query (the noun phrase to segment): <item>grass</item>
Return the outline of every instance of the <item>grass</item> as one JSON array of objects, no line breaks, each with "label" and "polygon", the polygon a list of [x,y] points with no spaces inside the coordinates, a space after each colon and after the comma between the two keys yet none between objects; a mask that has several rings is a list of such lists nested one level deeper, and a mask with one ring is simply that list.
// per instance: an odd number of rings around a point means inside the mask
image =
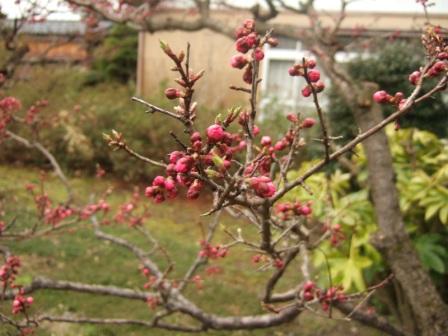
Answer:
[{"label": "grass", "polygon": [[[8,243],[17,255],[22,256],[23,266],[18,282],[27,283],[36,275],[58,279],[142,289],[145,281],[138,269],[139,263],[129,252],[96,239],[88,223],[83,223],[74,229],[38,238]],[[201,291],[190,285],[186,295],[204,309],[217,314],[252,314],[264,312],[258,298],[263,289],[262,283],[270,276],[272,270],[257,272],[250,262],[251,253],[241,247],[231,251],[227,258],[211,262],[223,267],[224,274],[209,277],[201,270],[204,280],[204,287]],[[178,201],[157,205],[148,204],[151,215],[145,225],[162,244],[176,262],[171,276],[175,278],[182,276],[199,251],[200,224],[206,224],[208,219],[199,216],[210,206],[206,199],[194,202]],[[56,291],[42,291],[35,294],[35,303],[31,313],[39,314],[44,312],[56,315],[67,314],[82,316],[148,319],[154,314],[144,303],[108,297]],[[17,216],[17,228],[33,223],[34,208],[25,191],[24,183],[37,181],[38,171],[16,167],[0,166],[0,213],[2,203],[6,219]],[[313,335],[378,335],[356,324],[324,319],[310,313],[304,313],[292,324],[267,330],[224,332],[209,332],[210,335]],[[43,324],[35,334],[39,336],[65,336],[78,335],[82,336],[143,335],[178,335],[179,333],[160,330],[151,331],[137,327],[115,327],[87,325]],[[71,182],[80,203],[85,202],[92,192],[98,193],[110,186],[116,188],[109,201],[114,205],[121,204],[132,192],[114,181],[99,181],[89,178],[73,178]],[[224,216],[214,243],[225,242],[227,238],[223,232],[223,226],[233,230],[240,226],[245,236],[254,235],[253,230],[246,223]],[[144,248],[145,242],[134,230],[126,226],[111,225],[106,231],[133,241]],[[50,175],[47,180],[48,193],[55,199],[64,199],[64,188]],[[298,263],[287,276],[285,281],[295,283],[301,278],[295,271],[299,268]],[[0,305],[0,312],[9,313],[9,304]],[[167,264],[160,253],[154,256],[157,261]],[[0,335],[6,335],[6,329],[0,325]],[[287,289],[288,282],[280,286]]]}]

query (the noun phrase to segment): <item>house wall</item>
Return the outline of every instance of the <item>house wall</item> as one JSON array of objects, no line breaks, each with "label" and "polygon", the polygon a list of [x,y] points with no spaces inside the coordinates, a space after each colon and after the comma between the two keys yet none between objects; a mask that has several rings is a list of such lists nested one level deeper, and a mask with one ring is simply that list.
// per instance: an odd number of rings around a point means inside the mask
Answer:
[{"label": "house wall", "polygon": [[204,69],[205,73],[203,78],[196,84],[196,97],[199,102],[210,104],[214,107],[228,106],[230,102],[237,102],[245,98],[243,94],[229,89],[230,85],[242,83],[242,71],[231,68],[229,64],[231,56],[235,54],[233,41],[229,38],[206,29],[191,33],[179,31],[161,32],[156,34],[140,33],[140,48],[138,78],[138,94],[144,97],[149,97],[160,90],[162,82],[167,81],[167,86],[177,86],[172,80],[178,77],[176,73],[168,71],[172,66],[172,61],[165,56],[159,45],[159,39],[167,42],[174,51],[186,50],[187,41],[191,43],[190,65],[193,70],[197,72]]},{"label": "house wall", "polygon": [[[169,44],[175,52],[185,48],[188,40],[191,45],[191,67],[197,71],[205,69],[205,78],[198,83],[196,97],[199,102],[207,104],[211,107],[221,107],[237,103],[245,99],[244,94],[227,88],[231,85],[242,85],[242,71],[230,68],[229,61],[231,56],[235,54],[234,41],[229,38],[207,29],[196,32],[168,31],[153,33],[140,33],[137,78],[137,90],[139,95],[147,98],[160,90],[162,82],[168,80],[168,86],[177,85],[171,81],[177,76],[168,70],[172,67],[171,61],[164,55],[159,46],[159,40],[163,40]],[[367,35],[387,35],[396,32],[400,32],[400,36],[405,37],[410,36],[417,37],[426,20],[423,15],[380,13],[382,14],[362,13],[350,13],[344,21],[341,27],[341,32],[345,35],[355,34],[361,28],[367,30]],[[309,22],[306,16],[284,12],[272,22],[294,24],[299,29],[308,29]],[[237,27],[245,17],[245,13],[237,12],[223,11],[213,15],[226,24]],[[432,24],[448,27],[448,15],[432,15]],[[334,24],[335,13],[328,13],[322,19],[323,26]],[[187,20],[192,19],[193,15],[183,18]],[[177,15],[170,12],[169,15]],[[180,11],[178,15],[183,15]]]}]

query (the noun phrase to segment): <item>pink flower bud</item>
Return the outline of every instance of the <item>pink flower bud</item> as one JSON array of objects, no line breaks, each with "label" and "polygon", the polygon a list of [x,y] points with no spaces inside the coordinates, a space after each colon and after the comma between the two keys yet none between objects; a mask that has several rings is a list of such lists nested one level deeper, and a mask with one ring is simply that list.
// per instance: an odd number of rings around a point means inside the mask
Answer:
[{"label": "pink flower bud", "polygon": [[249,30],[253,31],[255,28],[255,21],[252,19],[245,19],[243,23],[243,27]]},{"label": "pink flower bud", "polygon": [[231,61],[230,63],[233,68],[241,69],[245,67],[248,62],[245,56],[240,54],[239,54],[232,56]]},{"label": "pink flower bud", "polygon": [[156,176],[153,181],[152,184],[152,186],[155,186],[163,188],[165,187],[165,178],[162,176]]},{"label": "pink flower bud", "polygon": [[308,85],[304,87],[301,92],[302,94],[302,96],[307,97],[308,97],[312,94],[312,90]]},{"label": "pink flower bud", "polygon": [[291,113],[287,115],[287,119],[291,122],[293,123],[297,123],[298,122],[298,118],[297,115]]},{"label": "pink flower bud", "polygon": [[305,206],[301,206],[299,210],[301,215],[307,216],[311,214],[312,213],[312,209],[308,206],[304,205]]},{"label": "pink flower bud", "polygon": [[207,135],[209,142],[213,142],[213,143],[222,141],[224,139],[225,135],[225,133],[221,125],[217,124],[216,124],[209,126],[207,129]]},{"label": "pink flower bud", "polygon": [[253,53],[253,57],[256,61],[260,61],[263,60],[264,56],[264,53],[262,49],[260,48],[256,48]]},{"label": "pink flower bud", "polygon": [[261,139],[261,145],[264,146],[270,146],[272,142],[271,137],[267,136],[263,136]]},{"label": "pink flower bud", "polygon": [[33,297],[27,297],[26,301],[28,305],[29,305],[33,304],[34,300]]},{"label": "pink flower bud", "polygon": [[313,69],[316,65],[316,61],[313,59],[308,59],[308,61],[307,59],[305,63],[306,67],[307,67],[311,69]]},{"label": "pink flower bud", "polygon": [[252,33],[247,36],[247,43],[250,49],[251,48],[255,46],[257,42],[258,36],[256,33]]},{"label": "pink flower bud", "polygon": [[174,178],[168,177],[165,181],[164,185],[166,190],[169,191],[174,191],[175,189],[175,183],[173,179]]},{"label": "pink flower bud", "polygon": [[321,81],[319,81],[315,83],[314,82],[313,86],[315,89],[317,93],[318,93],[322,92],[325,88],[325,84]]},{"label": "pink flower bud", "polygon": [[169,154],[169,159],[170,163],[175,164],[180,158],[184,157],[184,153],[183,153],[179,151],[174,151]]},{"label": "pink flower bud", "polygon": [[415,71],[409,75],[409,80],[411,84],[416,85],[419,79],[420,79],[421,73],[420,71]]},{"label": "pink flower bud", "polygon": [[271,47],[275,47],[278,46],[279,42],[278,39],[271,37],[269,37],[267,41],[267,42]]},{"label": "pink flower bud", "polygon": [[256,136],[260,133],[260,130],[258,126],[254,125],[252,131],[253,135]]},{"label": "pink flower bud", "polygon": [[299,74],[299,73],[296,67],[294,66],[290,67],[288,70],[288,74],[291,76],[298,76]]},{"label": "pink flower bud", "polygon": [[274,150],[277,151],[281,151],[286,148],[287,144],[284,140],[281,140],[277,142],[274,146]]},{"label": "pink flower bud", "polygon": [[443,60],[447,60],[448,58],[448,52],[440,52],[437,56],[438,59]]},{"label": "pink flower bud", "polygon": [[190,140],[193,143],[197,141],[201,141],[201,136],[199,132],[195,132],[191,135]]},{"label": "pink flower bud", "polygon": [[181,94],[180,90],[173,88],[167,88],[165,91],[165,95],[168,99],[172,100],[180,97],[181,95]]},{"label": "pink flower bud", "polygon": [[236,41],[236,50],[244,54],[248,52],[251,46],[249,45],[247,36],[243,36]]},{"label": "pink flower bud", "polygon": [[177,173],[185,174],[185,173],[189,172],[192,167],[193,163],[193,159],[191,157],[187,156],[188,157],[183,157],[178,160],[175,165],[175,169]]},{"label": "pink flower bud", "polygon": [[312,82],[317,82],[320,78],[320,72],[317,70],[310,70],[309,72],[308,70],[307,76],[308,74],[308,79]]},{"label": "pink flower bud", "polygon": [[145,196],[149,198],[152,198],[156,193],[156,187],[154,187],[150,186],[145,189]]},{"label": "pink flower bud", "polygon": [[248,66],[244,72],[243,77],[243,81],[248,84],[252,84],[253,79],[253,75],[252,68],[250,65],[249,68]]},{"label": "pink flower bud", "polygon": [[314,126],[316,122],[314,118],[305,118],[302,123],[301,126],[303,128],[310,128]]},{"label": "pink flower bud", "polygon": [[386,91],[382,90],[380,91],[378,91],[373,94],[373,100],[377,103],[381,104],[386,103],[388,102],[390,97]]},{"label": "pink flower bud", "polygon": [[276,191],[275,185],[273,183],[269,177],[265,176],[258,176],[260,177],[255,177],[250,180],[251,187],[252,187],[257,195],[264,198],[268,198],[274,195]]}]

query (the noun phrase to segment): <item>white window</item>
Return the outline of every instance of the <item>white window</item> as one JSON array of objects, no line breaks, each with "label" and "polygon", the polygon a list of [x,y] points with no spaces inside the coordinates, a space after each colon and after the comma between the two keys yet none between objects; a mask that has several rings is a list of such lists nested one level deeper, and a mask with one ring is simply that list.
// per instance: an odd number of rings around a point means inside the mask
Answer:
[{"label": "white window", "polygon": [[290,77],[287,70],[296,63],[302,62],[303,57],[309,57],[311,53],[303,51],[301,43],[292,39],[280,38],[278,47],[272,48],[267,45],[265,49],[265,59],[263,63],[262,76],[262,93],[261,108],[274,104],[278,107],[283,109],[287,112],[297,111],[300,108],[312,107],[312,101],[304,98],[301,94],[301,90],[306,84],[305,80],[301,77]]}]

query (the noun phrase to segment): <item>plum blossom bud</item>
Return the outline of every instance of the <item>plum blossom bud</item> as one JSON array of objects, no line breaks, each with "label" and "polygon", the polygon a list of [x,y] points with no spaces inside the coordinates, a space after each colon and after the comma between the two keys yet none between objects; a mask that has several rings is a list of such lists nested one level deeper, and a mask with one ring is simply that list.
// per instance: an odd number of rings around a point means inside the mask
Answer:
[{"label": "plum blossom bud", "polygon": [[241,69],[245,67],[248,62],[246,57],[244,55],[238,54],[233,56],[232,57],[230,63],[233,68]]},{"label": "plum blossom bud", "polygon": [[245,19],[243,23],[243,27],[251,31],[253,31],[255,28],[255,21],[252,19]]},{"label": "plum blossom bud", "polygon": [[270,36],[267,40],[267,42],[271,47],[275,47],[278,46],[279,42],[278,39],[271,37]]},{"label": "plum blossom bud", "polygon": [[310,128],[314,126],[316,122],[317,121],[313,118],[305,118],[302,123],[301,126],[303,128]]},{"label": "plum blossom bud", "polygon": [[244,54],[248,52],[250,48],[250,45],[249,45],[247,36],[243,36],[236,41],[236,50]]},{"label": "plum blossom bud", "polygon": [[174,178],[168,177],[165,181],[164,185],[166,190],[170,192],[170,191],[174,191],[175,189],[175,181],[172,179]]},{"label": "plum blossom bud", "polygon": [[252,131],[253,135],[256,136],[260,133],[260,128],[258,126],[254,125]]},{"label": "plum blossom bud", "polygon": [[309,87],[311,86],[306,85],[308,86],[306,86],[301,90],[302,96],[307,97],[309,97],[311,95],[312,91],[313,90]]},{"label": "plum blossom bud", "polygon": [[190,141],[193,143],[197,141],[201,141],[202,138],[201,137],[200,133],[196,131],[196,132],[193,133],[190,138]]},{"label": "plum blossom bud", "polygon": [[308,79],[312,82],[317,82],[320,78],[320,72],[317,70],[313,70],[315,69],[308,71],[307,76],[308,74]]},{"label": "plum blossom bud", "polygon": [[409,81],[412,85],[416,85],[421,76],[421,72],[419,71],[415,71],[409,75]]},{"label": "plum blossom bud", "polygon": [[187,194],[188,195],[186,195],[188,199],[197,199],[199,196],[201,189],[202,191],[203,184],[201,181],[196,179],[191,185],[188,189]]},{"label": "plum blossom bud", "polygon": [[171,100],[181,97],[181,93],[180,90],[173,88],[167,88],[164,93],[167,98]]},{"label": "plum blossom bud", "polygon": [[308,59],[308,61],[307,59],[305,63],[306,67],[307,67],[311,69],[313,69],[316,65],[316,61],[313,59]]},{"label": "plum blossom bud", "polygon": [[261,139],[261,145],[264,146],[270,146],[272,142],[271,137],[267,136],[263,136]]},{"label": "plum blossom bud", "polygon": [[313,86],[315,89],[317,93],[318,93],[322,92],[325,88],[325,84],[321,81],[319,81],[315,83],[314,82]]},{"label": "plum blossom bud", "polygon": [[382,90],[380,91],[378,91],[373,94],[373,100],[377,103],[381,104],[386,103],[388,102],[390,97],[388,93],[386,91]]},{"label": "plum blossom bud", "polygon": [[288,74],[291,76],[298,76],[299,74],[299,73],[298,69],[294,66],[290,67],[288,70]]},{"label": "plum blossom bud", "polygon": [[165,186],[165,178],[162,176],[156,176],[153,181],[152,184],[153,186],[160,187],[164,188]]},{"label": "plum blossom bud", "polygon": [[293,123],[297,123],[298,121],[298,117],[294,114],[291,113],[287,115],[287,119],[291,122]]},{"label": "plum blossom bud", "polygon": [[177,173],[185,174],[186,173],[191,169],[193,164],[193,160],[191,157],[187,156],[188,157],[183,157],[178,160],[175,165],[175,169]]},{"label": "plum blossom bud", "polygon": [[448,58],[448,52],[440,52],[437,56],[438,59],[443,60],[447,60]]},{"label": "plum blossom bud", "polygon": [[252,84],[253,79],[253,75],[252,68],[250,65],[249,67],[247,67],[243,75],[243,81],[247,83],[248,84]]},{"label": "plum blossom bud", "polygon": [[276,191],[276,190],[275,186],[270,178],[266,176],[258,176],[260,177],[255,177],[251,178],[250,183],[251,186],[254,190],[257,195],[264,198],[268,198],[274,195]]},{"label": "plum blossom bud", "polygon": [[169,154],[169,162],[173,164],[175,164],[180,158],[184,157],[184,153],[183,153],[179,151],[174,151]]},{"label": "plum blossom bud", "polygon": [[260,48],[256,48],[253,53],[253,57],[256,61],[260,61],[263,60],[264,56],[264,53],[262,49]]},{"label": "plum blossom bud", "polygon": [[222,141],[223,140],[225,136],[225,132],[221,125],[217,124],[216,124],[209,126],[207,129],[207,135],[209,142],[213,142],[213,143]]}]

